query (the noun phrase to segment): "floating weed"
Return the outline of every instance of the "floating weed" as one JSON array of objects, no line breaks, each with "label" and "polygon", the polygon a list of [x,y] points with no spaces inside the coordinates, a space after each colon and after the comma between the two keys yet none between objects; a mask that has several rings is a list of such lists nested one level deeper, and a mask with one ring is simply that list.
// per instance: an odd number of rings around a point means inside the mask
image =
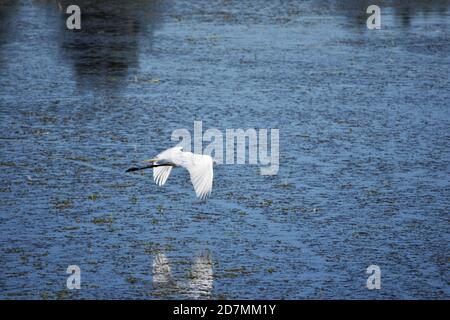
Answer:
[{"label": "floating weed", "polygon": [[66,226],[68,227],[63,227],[62,230],[67,231],[77,230],[80,228],[77,226]]},{"label": "floating weed", "polygon": [[201,214],[198,214],[194,216],[193,215],[193,220],[197,221],[208,220],[212,220],[214,217],[208,214],[204,213],[199,213]]},{"label": "floating weed", "polygon": [[145,254],[154,255],[163,252],[173,251],[173,247],[170,244],[162,245],[160,243],[156,243],[152,242],[151,243],[145,244],[144,251]]},{"label": "floating weed", "polygon": [[231,279],[233,279],[250,274],[250,271],[246,270],[243,266],[242,268],[237,268],[225,269],[223,274],[220,276],[219,277]]},{"label": "floating weed", "polygon": [[130,276],[126,278],[126,281],[131,284],[136,284],[138,281],[138,279],[132,276]]},{"label": "floating weed", "polygon": [[72,207],[73,207],[73,201],[69,199],[64,199],[66,200],[56,200],[51,202],[54,206],[55,209],[60,210],[68,209]]},{"label": "floating weed", "polygon": [[172,14],[174,15],[170,15],[170,16],[173,20],[178,22],[183,20],[183,17],[180,15]]},{"label": "floating weed", "polygon": [[244,201],[248,199],[246,196],[242,195],[238,195],[236,199],[239,201]]},{"label": "floating weed", "polygon": [[273,203],[273,201],[269,199],[264,199],[262,203],[262,207],[268,207],[272,205]]},{"label": "floating weed", "polygon": [[114,222],[114,220],[112,216],[111,215],[107,215],[109,216],[97,217],[94,218],[90,221],[94,224],[110,224]]},{"label": "floating weed", "polygon": [[4,251],[7,253],[24,253],[24,249],[23,248],[19,248],[18,247],[14,248],[9,248]]},{"label": "floating weed", "polygon": [[380,193],[377,190],[373,189],[368,189],[368,188],[364,190],[364,193],[368,196],[372,196],[377,195]]},{"label": "floating weed", "polygon": [[356,231],[352,233],[352,237],[358,238],[363,237],[367,237],[369,234],[367,232],[361,231]]},{"label": "floating weed", "polygon": [[61,290],[57,292],[56,296],[58,300],[66,299],[69,295],[69,291],[67,290]]},{"label": "floating weed", "polygon": [[9,292],[5,294],[9,297],[27,297],[29,294],[26,292]]},{"label": "floating weed", "polygon": [[268,274],[269,273],[273,273],[276,272],[276,269],[272,268],[271,268],[267,269]]},{"label": "floating weed", "polygon": [[17,165],[15,163],[11,162],[0,162],[0,167],[16,167]]},{"label": "floating weed", "polygon": [[44,116],[40,118],[40,121],[45,124],[53,124],[57,122],[57,118],[56,117]]},{"label": "floating weed", "polygon": [[137,204],[138,200],[139,199],[135,196],[131,196],[133,197],[130,197],[130,202],[133,204]]},{"label": "floating weed", "polygon": [[28,274],[28,272],[23,271],[21,272],[12,272],[6,273],[9,275],[7,276],[14,277],[20,277],[27,276]]},{"label": "floating weed", "polygon": [[100,197],[96,194],[93,194],[88,196],[88,200],[95,201]]},{"label": "floating weed", "polygon": [[277,188],[284,189],[294,189],[294,184],[286,182],[282,182],[281,184],[276,185]]},{"label": "floating weed", "polygon": [[89,159],[85,157],[81,156],[77,156],[73,157],[68,157],[65,159],[70,160],[82,162],[89,162]]},{"label": "floating weed", "polygon": [[247,215],[247,212],[243,211],[239,211],[239,215],[242,217]]},{"label": "floating weed", "polygon": [[45,291],[43,292],[41,292],[40,295],[41,299],[44,300],[48,300],[50,297],[50,293]]},{"label": "floating weed", "polygon": [[232,192],[227,192],[226,195],[227,199],[230,199],[234,197],[234,193]]}]

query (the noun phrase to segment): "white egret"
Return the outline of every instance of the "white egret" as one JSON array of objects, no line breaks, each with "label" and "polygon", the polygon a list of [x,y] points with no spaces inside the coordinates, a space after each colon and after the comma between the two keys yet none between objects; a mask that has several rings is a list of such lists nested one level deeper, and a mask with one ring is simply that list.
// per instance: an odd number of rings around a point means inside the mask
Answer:
[{"label": "white egret", "polygon": [[152,159],[146,160],[144,161],[152,164],[150,165],[142,167],[134,167],[127,170],[126,172],[130,172],[144,169],[153,168],[153,176],[155,183],[159,186],[164,186],[173,167],[182,167],[188,170],[197,197],[201,199],[206,199],[211,194],[213,178],[213,159],[208,155],[204,155],[194,154],[190,152],[184,152],[182,147],[173,147],[162,152]]}]

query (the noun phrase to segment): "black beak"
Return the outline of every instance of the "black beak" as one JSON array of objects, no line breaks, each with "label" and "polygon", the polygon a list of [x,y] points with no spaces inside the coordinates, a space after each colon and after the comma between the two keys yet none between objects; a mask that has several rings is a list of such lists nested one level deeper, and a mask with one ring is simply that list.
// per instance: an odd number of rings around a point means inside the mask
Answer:
[{"label": "black beak", "polygon": [[145,166],[143,167],[132,167],[126,170],[125,172],[132,172],[142,170],[153,167],[151,166]]},{"label": "black beak", "polygon": [[132,167],[126,170],[125,172],[128,173],[126,172],[131,172],[147,169],[156,167],[165,166],[170,166],[170,164],[163,164],[157,165],[153,164],[151,165],[140,167]]}]

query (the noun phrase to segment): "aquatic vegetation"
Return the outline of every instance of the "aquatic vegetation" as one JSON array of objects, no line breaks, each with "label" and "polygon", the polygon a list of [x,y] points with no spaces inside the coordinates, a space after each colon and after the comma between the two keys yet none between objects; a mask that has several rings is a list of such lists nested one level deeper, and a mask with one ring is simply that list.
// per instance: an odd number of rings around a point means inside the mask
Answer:
[{"label": "aquatic vegetation", "polygon": [[59,210],[63,210],[68,209],[73,207],[73,201],[70,199],[64,199],[62,200],[52,200],[51,202],[53,205],[55,209]]},{"label": "aquatic vegetation", "polygon": [[79,230],[81,228],[78,226],[66,226],[62,228],[62,230],[69,231]]},{"label": "aquatic vegetation", "polygon": [[56,299],[58,300],[62,300],[67,298],[70,297],[70,293],[71,294],[69,290],[65,289],[66,290],[61,290],[56,293]]},{"label": "aquatic vegetation", "polygon": [[369,234],[367,232],[363,231],[356,231],[352,233],[352,237],[358,238],[363,237],[367,237]]},{"label": "aquatic vegetation", "polygon": [[[384,299],[388,298],[441,299],[448,298],[448,179],[449,67],[448,52],[450,25],[448,10],[432,3],[422,6],[419,1],[383,1],[386,28],[373,33],[365,27],[365,12],[356,0],[350,5],[317,1],[258,1],[190,1],[96,1],[85,21],[88,32],[67,32],[53,1],[41,1],[33,7],[26,1],[7,1],[2,3],[0,90],[1,127],[0,192],[0,262],[3,272],[0,278],[0,299],[146,299],[187,297],[187,288],[155,288],[152,284],[152,260],[163,251],[171,262],[172,275],[188,283],[201,277],[186,275],[201,250],[210,250],[214,269],[211,279],[211,298],[324,299]],[[171,134],[176,129],[190,129],[194,120],[221,132],[233,128],[279,128],[279,171],[273,177],[261,176],[255,165],[222,165],[214,173],[214,192],[207,204],[193,200],[189,173],[171,176],[167,187],[159,191],[152,182],[152,172],[131,176],[124,173],[130,163],[138,163],[158,152],[161,141],[172,147]],[[385,277],[380,291],[367,291],[365,268],[371,263],[379,264]],[[68,264],[81,265],[82,290],[65,290]]]},{"label": "aquatic vegetation", "polygon": [[173,249],[172,245],[168,244],[153,243],[149,243],[144,245],[144,253],[149,255],[153,255],[162,252],[168,252],[173,250]]},{"label": "aquatic vegetation", "polygon": [[13,162],[0,162],[0,167],[17,167],[17,164]]},{"label": "aquatic vegetation", "polygon": [[138,278],[132,276],[128,276],[127,278],[126,276],[126,281],[131,284],[136,284],[138,282]]},{"label": "aquatic vegetation", "polygon": [[99,195],[95,194],[91,194],[93,195],[89,195],[87,198],[92,201],[96,201],[99,197]]},{"label": "aquatic vegetation", "polygon": [[114,218],[110,215],[107,216],[97,217],[96,217],[91,220],[92,223],[95,224],[110,224],[114,222]]},{"label": "aquatic vegetation", "polygon": [[240,277],[244,275],[250,275],[251,273],[251,271],[244,267],[238,267],[236,268],[229,268],[222,270],[222,272],[219,271],[221,270],[218,270],[217,275],[218,277],[225,278],[236,278]]},{"label": "aquatic vegetation", "polygon": [[275,186],[278,188],[283,189],[294,189],[295,187],[295,185],[291,183],[287,182],[283,182]]},{"label": "aquatic vegetation", "polygon": [[239,213],[238,214],[242,217],[248,215],[248,213],[244,211],[239,211]]},{"label": "aquatic vegetation", "polygon": [[272,205],[273,204],[273,200],[268,199],[264,199],[261,204],[262,207],[268,207]]},{"label": "aquatic vegetation", "polygon": [[135,196],[131,196],[129,201],[133,204],[137,204],[138,200],[138,197]]},{"label": "aquatic vegetation", "polygon": [[42,293],[41,291],[39,295],[41,299],[46,300],[50,299],[51,295],[51,293],[46,291],[43,291]]},{"label": "aquatic vegetation", "polygon": [[26,251],[23,248],[15,247],[11,248],[8,248],[4,250],[6,254],[7,253],[23,253]]}]

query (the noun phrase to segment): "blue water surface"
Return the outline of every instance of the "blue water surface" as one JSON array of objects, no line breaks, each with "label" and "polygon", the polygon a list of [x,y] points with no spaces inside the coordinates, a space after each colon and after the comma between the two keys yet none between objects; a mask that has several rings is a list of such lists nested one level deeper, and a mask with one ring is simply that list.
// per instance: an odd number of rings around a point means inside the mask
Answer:
[{"label": "blue water surface", "polygon": [[[368,1],[82,1],[2,1],[0,7],[0,299],[150,299],[175,298],[248,299],[449,299],[450,123],[450,22],[448,1],[381,1],[382,30],[366,29]],[[153,184],[151,172],[125,175],[124,170],[175,144],[169,139],[174,129],[185,128],[193,132],[194,121],[202,121],[203,129],[216,128],[224,132],[228,128],[280,129],[280,169],[276,176],[263,176],[258,165],[216,165],[212,197],[206,203],[196,199],[187,171],[175,169],[162,189]],[[154,285],[156,256],[166,256],[175,284]],[[76,2],[82,9],[82,30],[67,30],[65,8]],[[368,290],[366,268],[373,263],[381,268],[381,290]],[[81,290],[69,290],[66,286],[68,265],[78,265],[81,270]],[[205,257],[201,268],[197,257]]]}]

